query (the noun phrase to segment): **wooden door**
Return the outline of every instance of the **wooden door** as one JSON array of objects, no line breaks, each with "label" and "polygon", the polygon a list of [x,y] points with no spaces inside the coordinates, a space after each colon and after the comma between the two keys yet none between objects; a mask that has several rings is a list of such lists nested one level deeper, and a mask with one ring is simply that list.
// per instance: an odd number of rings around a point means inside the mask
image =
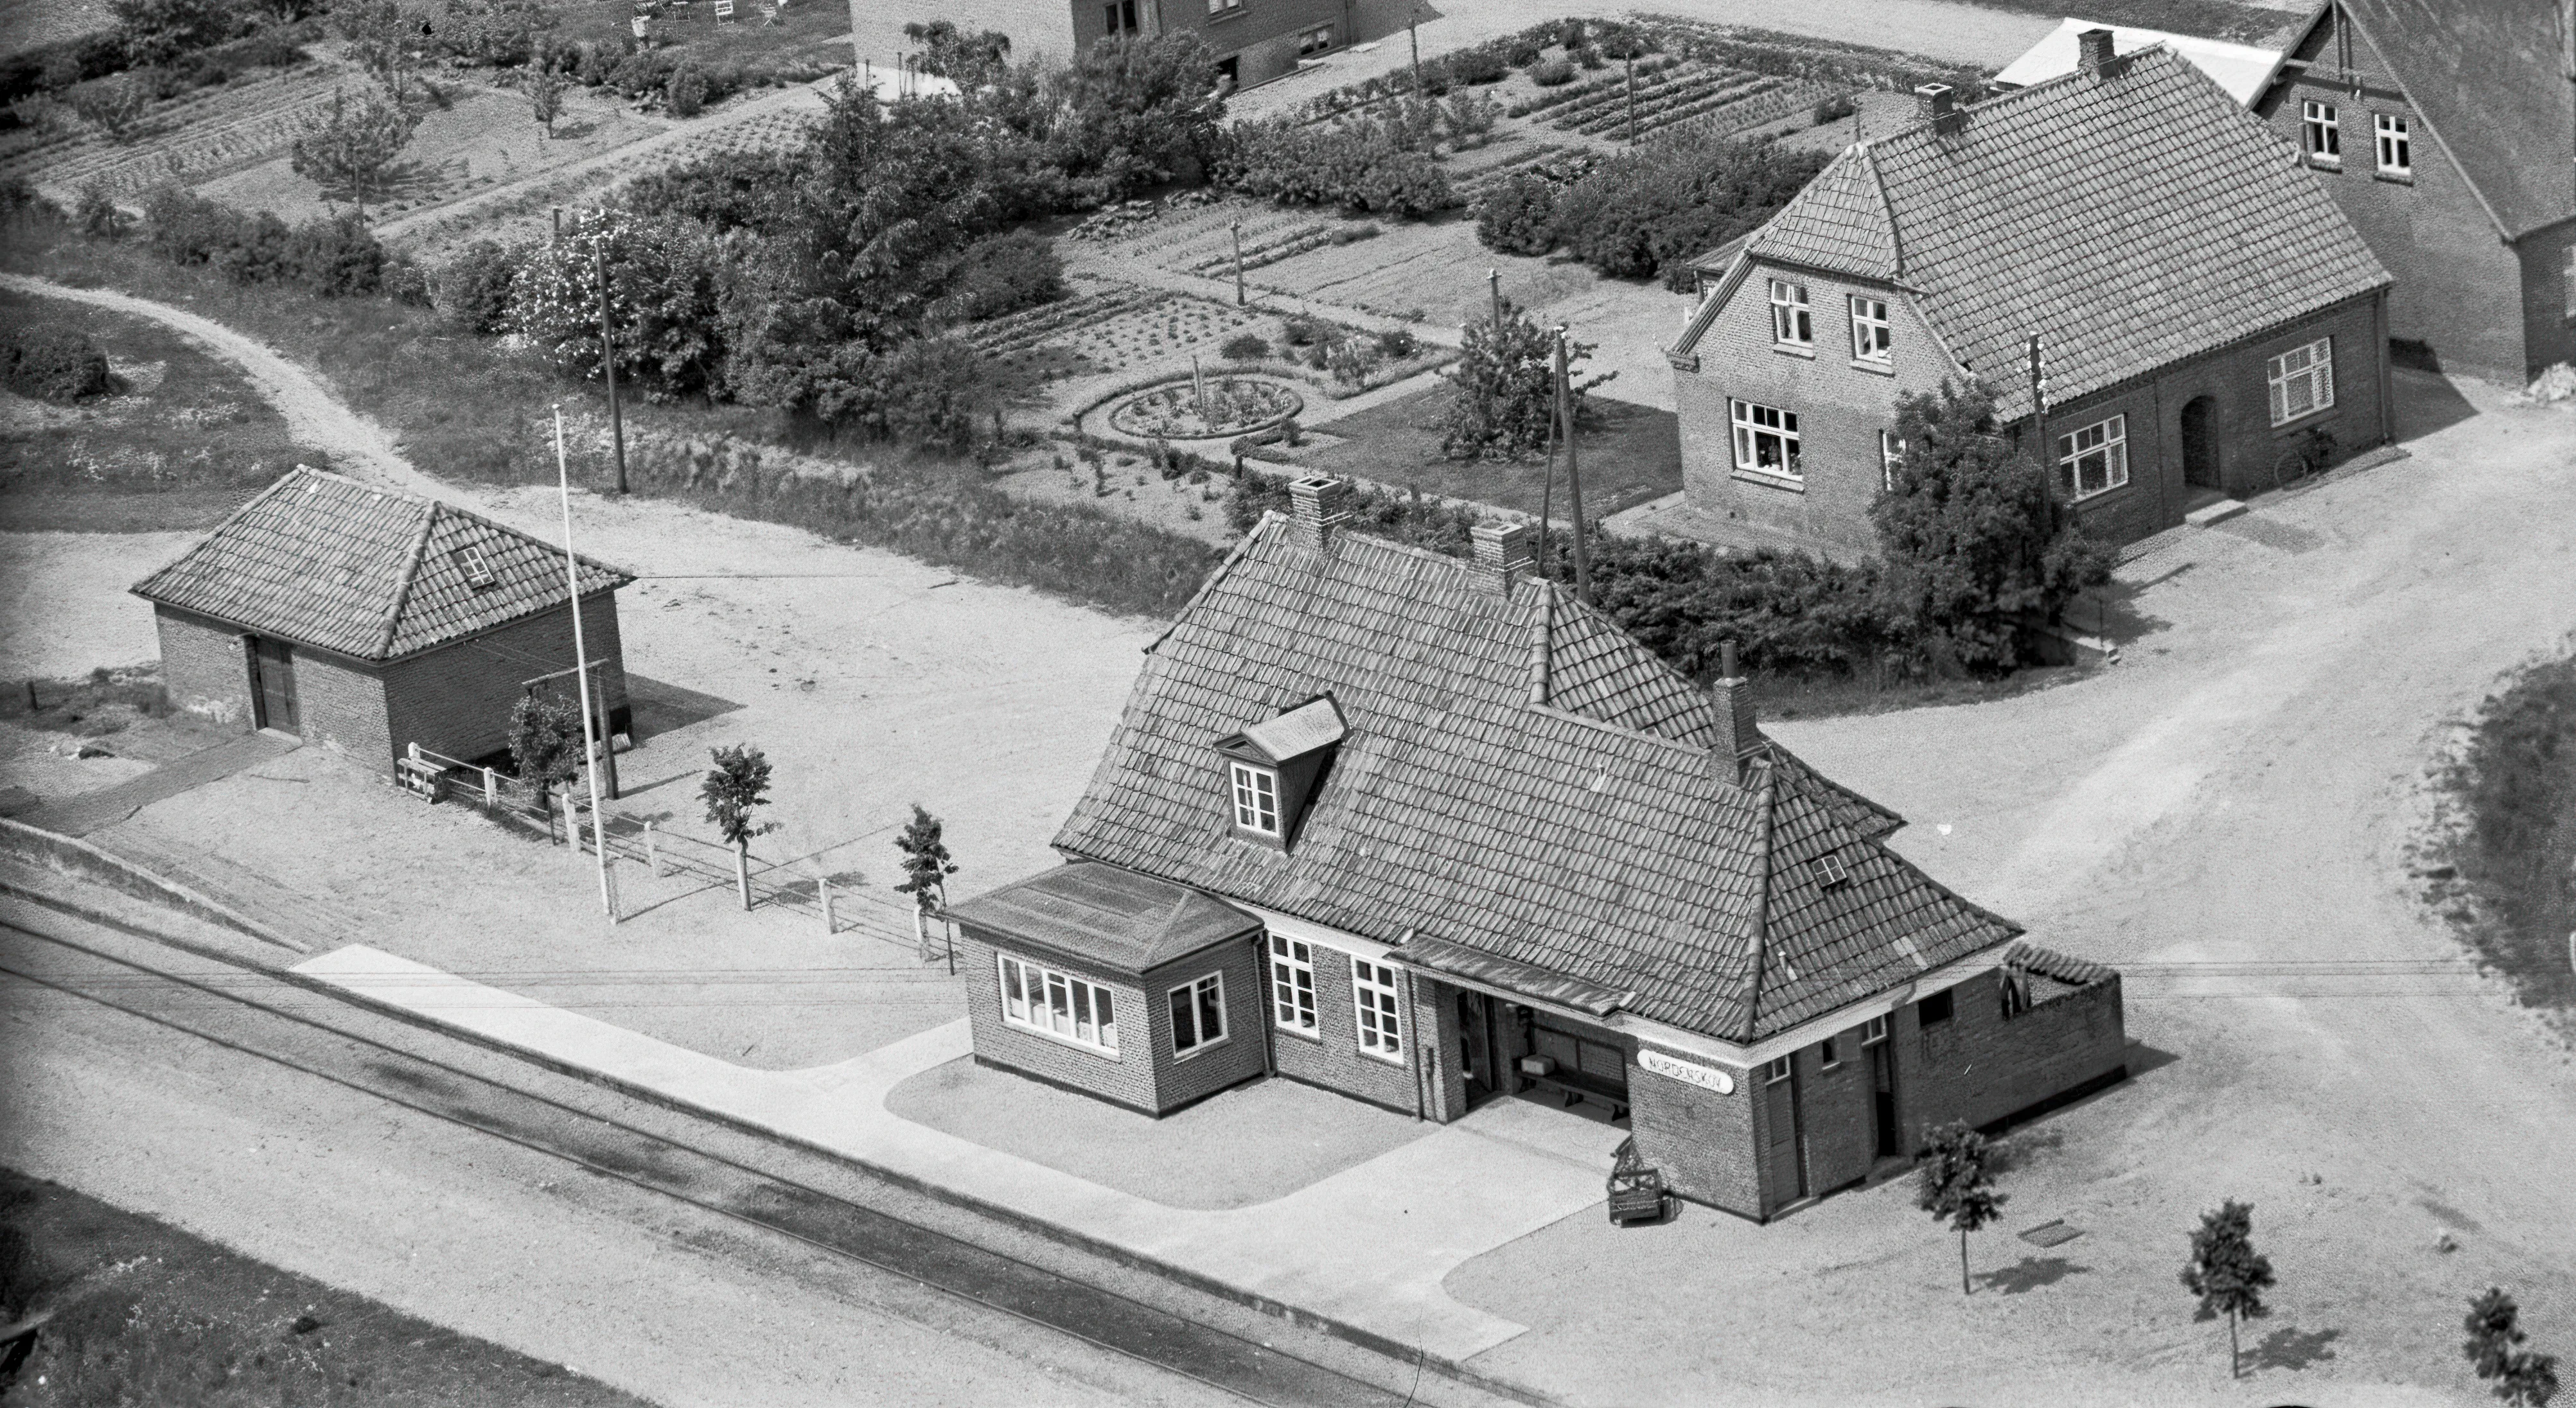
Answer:
[{"label": "wooden door", "polygon": [[2183,407],[2179,416],[2186,485],[2217,490],[2223,486],[2219,444],[2214,422],[2215,402],[2213,396],[2203,395],[2194,398]]},{"label": "wooden door", "polygon": [[1490,1005],[1484,993],[1459,991],[1457,1012],[1461,1041],[1460,1066],[1465,1078],[1467,1103],[1471,1106],[1497,1093],[1501,1087],[1496,1075],[1495,1052],[1491,1028]]},{"label": "wooden door", "polygon": [[1766,1073],[1764,1092],[1766,1103],[1771,1189],[1776,1200],[1774,1207],[1805,1197],[1806,1185],[1796,1083],[1794,1070],[1774,1077]]},{"label": "wooden door", "polygon": [[1874,1151],[1877,1157],[1895,1156],[1900,1153],[1896,1118],[1895,1075],[1892,1048],[1886,1040],[1878,1040],[1867,1047],[1872,1078]]},{"label": "wooden door", "polygon": [[254,637],[252,655],[259,727],[300,734],[292,649],[286,642]]}]

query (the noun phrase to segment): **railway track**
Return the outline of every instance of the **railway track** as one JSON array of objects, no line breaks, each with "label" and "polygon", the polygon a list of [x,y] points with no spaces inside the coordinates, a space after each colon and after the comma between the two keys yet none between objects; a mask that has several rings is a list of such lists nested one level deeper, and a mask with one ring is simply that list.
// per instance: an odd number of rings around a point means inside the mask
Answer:
[{"label": "railway track", "polygon": [[1059,1269],[866,1204],[848,1185],[866,1176],[841,1164],[714,1130],[688,1140],[647,1125],[685,1118],[566,1077],[560,1094],[527,1088],[552,1081],[548,1074],[464,1043],[355,1008],[271,974],[181,954],[111,928],[19,902],[0,918],[0,972],[7,980],[116,1011],[567,1163],[650,1194],[768,1232],[1170,1373],[1249,1403],[1337,1408],[1489,1400],[1475,1388],[1351,1349],[1404,1391],[1074,1276]]}]

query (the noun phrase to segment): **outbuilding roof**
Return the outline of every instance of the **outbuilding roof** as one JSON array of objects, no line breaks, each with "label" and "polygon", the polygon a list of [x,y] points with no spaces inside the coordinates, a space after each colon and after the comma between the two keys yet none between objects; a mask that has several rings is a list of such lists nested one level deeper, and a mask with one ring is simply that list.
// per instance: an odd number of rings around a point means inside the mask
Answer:
[{"label": "outbuilding roof", "polygon": [[1262,929],[1262,920],[1199,892],[1117,867],[1077,861],[944,908],[947,917],[1006,939],[1014,939],[1136,974]]},{"label": "outbuilding roof", "polygon": [[[1324,548],[1304,545],[1275,514],[1258,526],[1152,650],[1090,785],[1054,841],[1059,850],[1390,944],[1454,956],[1464,948],[1617,998],[1622,1011],[1730,1040],[1752,1040],[2009,940],[2018,930],[1939,886],[1880,842],[1899,819],[1823,778],[1775,743],[1757,737],[1741,769],[1709,695],[1551,581],[1520,580],[1507,595],[1482,568],[1435,553],[1337,530]],[[1329,692],[1348,728],[1293,844],[1284,850],[1235,837],[1215,741]],[[1828,884],[1809,865],[1825,855],[1842,867]]]},{"label": "outbuilding roof", "polygon": [[[452,505],[373,486],[301,465],[237,510],[204,539],[131,589],[159,605],[200,613],[249,631],[371,662],[397,659],[566,604],[567,572],[561,548]],[[635,580],[627,571],[584,557],[579,559],[582,595],[614,590]]]},{"label": "outbuilding roof", "polygon": [[[2292,161],[2280,138],[2188,62],[2163,47],[2150,49],[1959,109],[1946,125],[1927,123],[1848,149],[1744,245],[1739,260],[1817,270],[1905,289],[1955,361],[1987,382],[2005,420],[2028,413],[2027,339],[2040,336],[2049,399],[2067,401],[2385,287],[2394,281],[2318,183]],[[1696,319],[1675,354],[1688,354],[1715,307]]]}]

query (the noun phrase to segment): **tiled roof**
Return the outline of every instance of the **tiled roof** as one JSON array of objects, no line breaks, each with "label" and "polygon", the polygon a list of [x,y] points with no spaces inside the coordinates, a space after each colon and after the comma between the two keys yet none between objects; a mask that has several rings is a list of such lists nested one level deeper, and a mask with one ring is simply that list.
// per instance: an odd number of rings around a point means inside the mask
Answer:
[{"label": "tiled roof", "polygon": [[1116,867],[1076,861],[945,908],[944,915],[963,923],[1131,972],[1141,972],[1259,930],[1263,921],[1196,891]]},{"label": "tiled roof", "polygon": [[[563,609],[566,588],[564,556],[558,547],[450,505],[369,486],[328,472],[299,467],[246,504],[197,545],[131,589],[148,600],[215,618],[256,633],[375,662],[396,659],[550,609]],[[584,596],[634,581],[632,574],[585,557],[580,560]]]},{"label": "tiled roof", "polygon": [[1988,382],[2006,419],[2027,413],[2026,339],[2041,336],[2050,399],[2063,402],[2366,293],[2393,282],[2326,193],[2293,162],[2280,139],[2183,58],[2159,47],[2120,57],[2100,75],[2080,72],[1963,108],[1955,132],[1923,125],[1847,150],[1751,240],[1748,256],[1903,284],[1955,359]]},{"label": "tiled roof", "polygon": [[[2343,0],[2343,8],[2490,207],[2509,238],[2576,214],[2576,88],[2562,71],[2565,39],[2559,0]],[[2435,158],[2419,140],[2414,159],[2419,169]],[[2332,70],[2333,49],[2327,49],[2312,72]]]},{"label": "tiled roof", "polygon": [[[1895,816],[1835,787],[1767,739],[1754,750],[1753,784],[1708,750],[1718,722],[1706,695],[1552,583],[1525,580],[1506,598],[1470,563],[1346,532],[1325,552],[1301,546],[1276,516],[1260,525],[1153,649],[1088,789],[1055,840],[1061,850],[1393,944],[1413,934],[1634,996],[1627,1011],[1712,1035],[1746,1041],[2010,938],[2018,931],[1933,883],[1879,842]],[[1233,837],[1214,741],[1327,692],[1349,727],[1288,852]],[[1798,864],[1828,849],[1845,858],[1850,884],[1814,897]]]}]

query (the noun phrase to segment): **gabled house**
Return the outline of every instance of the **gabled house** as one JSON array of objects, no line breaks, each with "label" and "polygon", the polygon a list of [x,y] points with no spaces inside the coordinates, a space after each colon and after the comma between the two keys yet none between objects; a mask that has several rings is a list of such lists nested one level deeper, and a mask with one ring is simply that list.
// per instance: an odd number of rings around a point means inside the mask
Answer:
[{"label": "gabled house", "polygon": [[1952,377],[1983,381],[2007,430],[2033,449],[2092,528],[2118,542],[2178,524],[2199,503],[2250,493],[2390,438],[2384,312],[2391,276],[2268,129],[2188,62],[2161,47],[2119,55],[2108,31],[2091,30],[2077,72],[1965,107],[1941,84],[1920,90],[1917,126],[1846,150],[1766,225],[1700,262],[1703,300],[1671,350],[1691,506],[1829,549],[1866,554],[1876,546],[1868,511],[1901,462],[1893,406]]},{"label": "gabled house", "polygon": [[[518,698],[535,689],[575,692],[575,660],[565,556],[559,548],[465,510],[300,466],[237,510],[202,541],[131,589],[155,607],[165,686],[174,704],[220,721],[293,733],[391,773],[411,744],[464,761],[505,750],[509,716]],[[595,702],[610,734],[631,732],[614,592],[635,579],[622,569],[581,558],[581,610]]]},{"label": "gabled house", "polygon": [[2254,110],[2286,141],[2397,277],[2389,312],[2391,336],[2423,347],[2441,366],[2519,384],[2552,364],[2576,360],[2576,64],[2575,17],[2560,0],[2335,0],[2318,8],[2301,29]]},{"label": "gabled house", "polygon": [[1470,562],[1345,531],[1346,482],[1312,478],[1292,485],[1293,514],[1264,519],[1154,645],[1090,785],[1054,841],[1068,863],[955,905],[977,1059],[1156,1116],[1265,1076],[1306,1082],[1431,1121],[1455,1121],[1486,1100],[1530,1097],[1629,1124],[1640,1156],[1686,1197],[1761,1219],[1913,1154],[1932,1125],[1992,1123],[2122,1078],[2126,1049],[2117,974],[2029,946],[2015,926],[1950,892],[1885,846],[1902,818],[1828,780],[1761,732],[1744,679],[1697,687],[1557,584],[1534,577],[1530,527],[1478,527]]}]

